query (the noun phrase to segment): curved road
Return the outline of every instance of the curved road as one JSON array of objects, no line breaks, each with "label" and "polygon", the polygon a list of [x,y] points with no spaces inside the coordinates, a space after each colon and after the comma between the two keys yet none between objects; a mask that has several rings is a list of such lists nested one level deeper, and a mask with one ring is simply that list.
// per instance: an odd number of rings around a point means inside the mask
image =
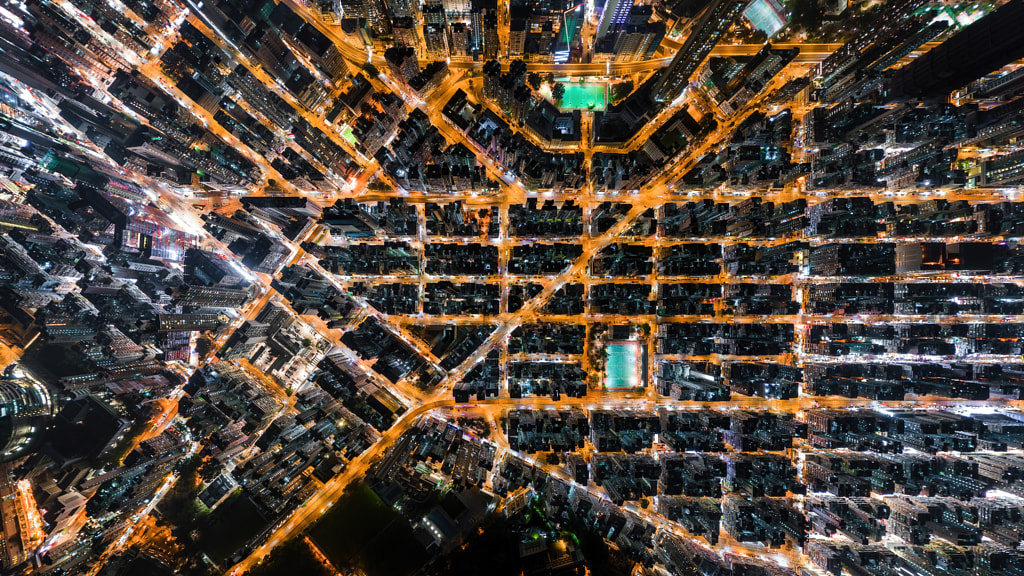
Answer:
[{"label": "curved road", "polygon": [[[329,481],[310,499],[272,530],[269,536],[243,560],[228,570],[228,574],[241,574],[260,562],[279,544],[298,535],[324,514],[353,481],[360,479],[419,418],[430,411],[459,406],[493,412],[513,408],[582,407],[614,407],[653,408],[657,407],[700,408],[755,407],[793,411],[813,407],[845,407],[871,404],[869,400],[840,398],[803,398],[787,401],[752,398],[718,403],[684,402],[632,394],[597,394],[583,399],[567,399],[557,402],[545,398],[533,399],[498,398],[457,405],[453,399],[433,400],[428,398],[421,404],[413,406],[382,434],[381,439],[365,452],[351,461],[345,471]],[[716,138],[710,138],[697,151],[680,161],[655,181],[646,185],[630,213],[605,234],[584,242],[586,255],[546,285],[543,292],[525,305],[496,331],[485,345],[450,374],[444,384],[449,384],[468,369],[499,340],[537,309],[560,285],[583,269],[592,253],[614,240],[617,233],[629,226],[634,219],[660,197],[668,195],[665,185],[690,165]],[[526,68],[531,71],[578,75],[624,75],[650,71],[667,66],[674,57],[661,57],[637,62],[605,62],[572,64],[528,63]],[[382,54],[369,52],[361,45],[351,44],[338,26],[326,24],[318,18],[299,0],[283,0],[297,14],[332,40],[344,57],[357,66],[369,62],[386,71]],[[838,44],[800,44],[801,53],[796,62],[820,62],[838,48]],[[762,49],[761,45],[717,46],[710,54],[720,56],[750,56]],[[484,62],[458,61],[449,63],[451,68],[475,72],[482,68]],[[452,91],[464,79],[454,79],[441,93]],[[432,118],[441,131],[447,131],[445,124]],[[791,48],[799,45],[780,43],[777,48]],[[438,394],[447,393],[447,387],[440,386]],[[754,102],[743,111],[749,114]],[[156,68],[147,71],[156,76]]]},{"label": "curved road", "polygon": [[[647,399],[634,394],[600,394],[594,397],[580,398],[567,398],[557,402],[546,398],[527,399],[501,398],[488,399],[471,403],[457,403],[451,399],[433,401],[412,408],[400,417],[391,428],[384,432],[380,440],[351,462],[344,472],[334,478],[286,520],[257,548],[246,558],[227,571],[228,575],[239,576],[263,560],[275,546],[298,535],[324,514],[354,480],[361,479],[369,469],[420,417],[433,410],[452,407],[460,407],[490,410],[560,408],[578,407],[591,409],[606,408],[621,408],[625,401],[632,409],[650,409],[668,407],[683,409],[757,408],[772,410],[782,410],[792,413],[809,408],[843,408],[874,405],[897,406],[908,403],[920,406],[920,401],[878,402],[864,398],[826,397],[802,397],[790,400],[776,400],[752,397],[722,402],[679,401],[668,398]],[[936,405],[952,404],[961,405],[973,405],[972,401],[935,399],[928,403]]]}]

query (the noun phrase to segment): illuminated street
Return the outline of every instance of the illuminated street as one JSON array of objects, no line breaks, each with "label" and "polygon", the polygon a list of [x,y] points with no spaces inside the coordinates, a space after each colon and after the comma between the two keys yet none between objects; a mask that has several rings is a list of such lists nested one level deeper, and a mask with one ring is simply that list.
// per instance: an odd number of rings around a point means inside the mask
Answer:
[{"label": "illuminated street", "polygon": [[544,575],[1007,576],[1024,574],[1024,33],[1024,0],[968,4],[899,0],[857,4],[768,0],[544,2],[529,0],[32,0],[0,3],[0,573],[22,576]]}]

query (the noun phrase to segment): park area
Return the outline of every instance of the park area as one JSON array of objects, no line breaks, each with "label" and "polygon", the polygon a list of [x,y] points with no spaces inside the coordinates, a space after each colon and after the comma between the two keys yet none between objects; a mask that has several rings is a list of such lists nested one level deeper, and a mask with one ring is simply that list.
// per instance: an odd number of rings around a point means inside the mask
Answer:
[{"label": "park area", "polygon": [[333,565],[341,569],[345,567],[355,567],[369,576],[401,576],[412,573],[419,569],[427,559],[425,552],[414,535],[409,523],[396,511],[389,506],[364,482],[348,489],[325,516],[310,530],[310,537]]},{"label": "park area", "polygon": [[243,493],[237,493],[231,497],[209,515],[199,527],[199,544],[210,558],[219,564],[224,562],[262,529],[267,523],[254,504]]}]

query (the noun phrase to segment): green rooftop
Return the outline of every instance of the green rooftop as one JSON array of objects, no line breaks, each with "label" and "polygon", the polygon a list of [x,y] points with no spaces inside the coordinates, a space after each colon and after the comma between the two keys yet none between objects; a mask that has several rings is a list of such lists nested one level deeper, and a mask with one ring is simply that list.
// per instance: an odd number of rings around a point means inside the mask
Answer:
[{"label": "green rooftop", "polygon": [[354,146],[358,144],[351,127],[346,127],[341,134],[342,138],[347,141]]}]

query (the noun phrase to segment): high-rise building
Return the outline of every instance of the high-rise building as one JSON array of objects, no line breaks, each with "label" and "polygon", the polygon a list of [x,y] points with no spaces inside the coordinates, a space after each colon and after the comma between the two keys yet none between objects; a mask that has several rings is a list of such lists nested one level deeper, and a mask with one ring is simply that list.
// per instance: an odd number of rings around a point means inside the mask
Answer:
[{"label": "high-rise building", "polygon": [[459,16],[467,14],[471,11],[471,0],[443,0],[443,7],[448,14],[455,16]]},{"label": "high-rise building", "polygon": [[427,25],[423,27],[423,32],[425,51],[425,56],[430,59],[439,60],[447,58],[449,54],[449,48],[447,39],[446,28],[442,25]]},{"label": "high-rise building", "polygon": [[624,25],[639,25],[649,23],[653,15],[653,8],[649,5],[633,5],[629,13]]},{"label": "high-rise building", "polygon": [[418,3],[413,0],[390,0],[388,3],[393,18],[399,18],[408,17],[415,18]]},{"label": "high-rise building", "polygon": [[253,290],[229,289],[183,284],[171,292],[176,305],[188,307],[211,308],[237,308],[242,306],[251,298]]},{"label": "high-rise building", "polygon": [[0,382],[0,462],[6,462],[24,454],[39,438],[53,412],[53,407],[49,393],[43,385],[32,378],[26,377],[5,377]]},{"label": "high-rise building", "polygon": [[318,218],[321,213],[319,206],[304,197],[279,196],[246,196],[241,199],[243,206],[248,210],[259,216],[281,222],[286,222],[291,218]]},{"label": "high-rise building", "polygon": [[1016,183],[1024,180],[1024,151],[1017,151],[1011,153],[997,156],[984,160],[980,165],[980,169],[976,175],[971,171],[977,185],[986,185]]},{"label": "high-rise building", "polygon": [[527,27],[527,20],[519,18],[510,20],[510,25],[508,45],[509,58],[518,58],[523,56],[525,50],[525,46]]},{"label": "high-rise building", "polygon": [[376,33],[381,34],[385,34],[390,32],[390,19],[388,16],[387,6],[383,0],[339,0],[345,18],[364,18],[372,30]]},{"label": "high-rise building", "polygon": [[180,331],[201,331],[212,330],[224,323],[224,317],[217,314],[158,314],[158,329],[163,332]]},{"label": "high-rise building", "polygon": [[395,46],[410,46],[415,47],[417,43],[417,37],[415,24],[415,20],[411,17],[397,17],[392,20],[393,34],[393,42]]},{"label": "high-rise building", "polygon": [[659,102],[672,101],[682,92],[690,77],[737,18],[746,4],[738,0],[716,0],[707,7],[673,60],[663,73],[654,90],[654,99]]},{"label": "high-rise building", "polygon": [[[498,21],[496,12],[491,11],[486,14],[484,19],[483,34],[481,43],[479,49],[482,56],[487,59],[492,59],[497,57],[500,45],[500,42],[497,30]],[[474,38],[476,37],[474,32]]]},{"label": "high-rise building", "polygon": [[390,48],[385,51],[385,60],[391,72],[395,77],[400,78],[405,82],[414,77],[419,73],[419,66],[415,51],[412,47],[407,46]]},{"label": "high-rise building", "polygon": [[463,23],[457,22],[450,25],[449,44],[449,51],[451,56],[460,57],[466,57],[471,55],[472,48],[471,45],[471,31],[470,27]]},{"label": "high-rise building", "polygon": [[472,37],[472,49],[476,52],[481,52],[483,36],[484,22],[487,12],[488,11],[478,4],[474,3],[470,16],[470,22]]},{"label": "high-rise building", "polygon": [[380,225],[376,219],[365,211],[355,202],[350,199],[339,201],[325,209],[322,224],[329,229],[332,234],[349,237],[362,238],[373,236]]},{"label": "high-rise building", "polygon": [[980,77],[1024,57],[1024,0],[1012,0],[992,13],[963,29],[937,47],[895,72],[887,87],[886,93],[889,98],[914,97],[942,97]]},{"label": "high-rise building", "polygon": [[886,10],[872,21],[870,26],[864,26],[856,36],[830,55],[821,63],[817,74],[821,84],[826,85],[830,84],[832,80],[858,62],[862,53],[872,45],[884,41],[889,37],[900,27],[904,25],[923,4],[925,0],[898,0],[887,5]]},{"label": "high-rise building", "polygon": [[483,84],[483,92],[485,97],[492,100],[497,100],[498,86],[501,74],[501,68],[500,63],[496,60],[489,60],[482,66]]},{"label": "high-rise building", "polygon": [[493,36],[493,48],[494,54],[484,58],[492,58],[496,56],[497,50],[497,3],[493,0],[473,0],[470,12],[471,34],[471,50],[477,54],[487,54],[488,36]]},{"label": "high-rise building", "polygon": [[531,108],[532,95],[532,91],[527,85],[520,85],[512,92],[510,102],[510,115],[513,120],[519,123],[525,122]]},{"label": "high-rise building", "polygon": [[338,1],[332,0],[314,0],[310,5],[311,10],[322,20],[330,24],[339,24],[341,11]]},{"label": "high-rise building", "polygon": [[599,22],[596,34],[597,39],[604,37],[610,29],[614,29],[625,24],[629,17],[630,12],[633,7],[633,0],[607,0]]},{"label": "high-rise building", "polygon": [[184,260],[185,272],[191,282],[198,284],[228,288],[239,288],[246,279],[239,272],[237,267],[230,261],[218,254],[195,248],[186,251]]},{"label": "high-rise building", "polygon": [[447,24],[446,14],[443,6],[439,4],[428,4],[423,5],[421,12],[424,25],[426,26],[430,25],[443,26]]},{"label": "high-rise building", "polygon": [[652,57],[665,34],[665,26],[663,22],[655,22],[637,25],[625,25],[617,35],[613,49],[614,61],[630,62]]}]

